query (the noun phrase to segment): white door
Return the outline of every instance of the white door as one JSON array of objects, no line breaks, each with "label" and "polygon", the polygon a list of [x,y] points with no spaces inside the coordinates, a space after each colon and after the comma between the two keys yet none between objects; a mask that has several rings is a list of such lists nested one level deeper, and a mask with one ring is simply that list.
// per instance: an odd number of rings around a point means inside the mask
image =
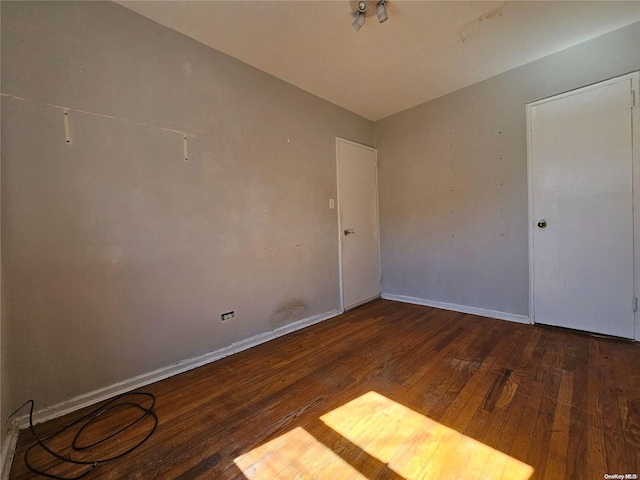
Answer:
[{"label": "white door", "polygon": [[637,83],[638,75],[633,74],[535,103],[528,107],[529,118],[530,178],[531,185],[532,313],[534,322],[629,338],[634,338],[634,252],[632,116],[632,81]]},{"label": "white door", "polygon": [[380,293],[380,266],[376,153],[375,149],[337,138],[338,209],[339,214],[342,302],[344,310],[360,305],[378,297]]}]

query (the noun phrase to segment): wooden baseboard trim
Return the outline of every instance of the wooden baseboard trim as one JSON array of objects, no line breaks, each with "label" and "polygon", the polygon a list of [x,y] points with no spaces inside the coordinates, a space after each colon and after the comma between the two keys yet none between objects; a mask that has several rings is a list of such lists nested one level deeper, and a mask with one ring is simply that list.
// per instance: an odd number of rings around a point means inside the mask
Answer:
[{"label": "wooden baseboard trim", "polygon": [[531,323],[528,316],[473,307],[436,301],[414,297],[385,293],[380,296],[384,299],[426,306],[476,315],[510,321],[518,323],[527,324]]}]

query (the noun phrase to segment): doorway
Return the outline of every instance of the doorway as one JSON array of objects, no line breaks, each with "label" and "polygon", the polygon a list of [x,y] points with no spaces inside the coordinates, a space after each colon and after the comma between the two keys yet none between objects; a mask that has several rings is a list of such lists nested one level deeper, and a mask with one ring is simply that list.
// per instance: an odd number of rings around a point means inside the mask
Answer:
[{"label": "doorway", "polygon": [[339,249],[341,300],[342,308],[346,310],[356,307],[379,297],[381,290],[377,168],[376,149],[340,138],[336,138],[337,162]]},{"label": "doorway", "polygon": [[637,300],[635,276],[638,266],[635,256],[638,222],[638,184],[638,152],[633,140],[638,138],[638,121],[633,92],[637,90],[639,74],[634,73],[549,98],[527,105],[529,177],[530,233],[531,318],[533,322],[628,338],[637,338],[636,320]]}]

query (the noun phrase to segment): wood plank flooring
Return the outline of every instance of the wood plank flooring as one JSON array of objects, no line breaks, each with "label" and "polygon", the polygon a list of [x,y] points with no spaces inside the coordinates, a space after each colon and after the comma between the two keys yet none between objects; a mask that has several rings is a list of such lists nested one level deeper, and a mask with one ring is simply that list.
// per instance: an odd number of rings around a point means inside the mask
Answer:
[{"label": "wood plank flooring", "polygon": [[[157,396],[158,429],[141,447],[125,457],[98,467],[84,478],[127,479],[291,479],[296,478],[409,479],[438,478],[481,479],[603,479],[605,474],[640,474],[640,344],[539,326],[530,326],[379,299],[340,316],[216,362],[141,389]],[[85,444],[118,429],[133,413],[125,409],[104,417],[80,436]],[[101,447],[108,456],[141,439],[151,426],[147,419]],[[68,478],[86,469],[61,465],[43,452],[32,451],[32,464]],[[24,466],[25,451],[32,443],[31,434],[22,432],[10,479],[38,478]],[[84,413],[80,412],[35,427],[43,437]],[[65,451],[75,431],[50,444]]]}]

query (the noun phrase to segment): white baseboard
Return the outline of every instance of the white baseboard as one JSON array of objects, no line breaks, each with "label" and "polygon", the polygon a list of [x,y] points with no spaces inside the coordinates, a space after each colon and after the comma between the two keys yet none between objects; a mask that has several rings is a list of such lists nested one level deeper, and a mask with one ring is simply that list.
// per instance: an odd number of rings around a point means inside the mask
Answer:
[{"label": "white baseboard", "polygon": [[350,310],[370,302],[376,299],[380,298],[380,294],[377,294],[377,295],[370,297],[360,301],[356,302],[345,307],[345,311]]},{"label": "white baseboard", "polygon": [[0,479],[4,480],[8,480],[17,444],[19,429],[17,423],[12,419],[9,423],[9,427],[4,441],[0,459]]},{"label": "white baseboard", "polygon": [[471,314],[526,324],[531,324],[530,320],[528,316],[473,307],[436,301],[401,295],[382,293],[381,297],[384,299],[420,305]]},{"label": "white baseboard", "polygon": [[[337,316],[343,313],[342,309],[337,309],[303,319],[268,332],[262,333],[246,339],[236,342],[229,346],[203,355],[184,360],[172,365],[122,381],[100,389],[77,396],[64,402],[34,411],[33,416],[34,424],[41,423],[91,405],[118,395],[207,364],[266,342],[276,338]],[[29,419],[28,414],[15,419],[16,426],[20,429],[27,428]]]}]

